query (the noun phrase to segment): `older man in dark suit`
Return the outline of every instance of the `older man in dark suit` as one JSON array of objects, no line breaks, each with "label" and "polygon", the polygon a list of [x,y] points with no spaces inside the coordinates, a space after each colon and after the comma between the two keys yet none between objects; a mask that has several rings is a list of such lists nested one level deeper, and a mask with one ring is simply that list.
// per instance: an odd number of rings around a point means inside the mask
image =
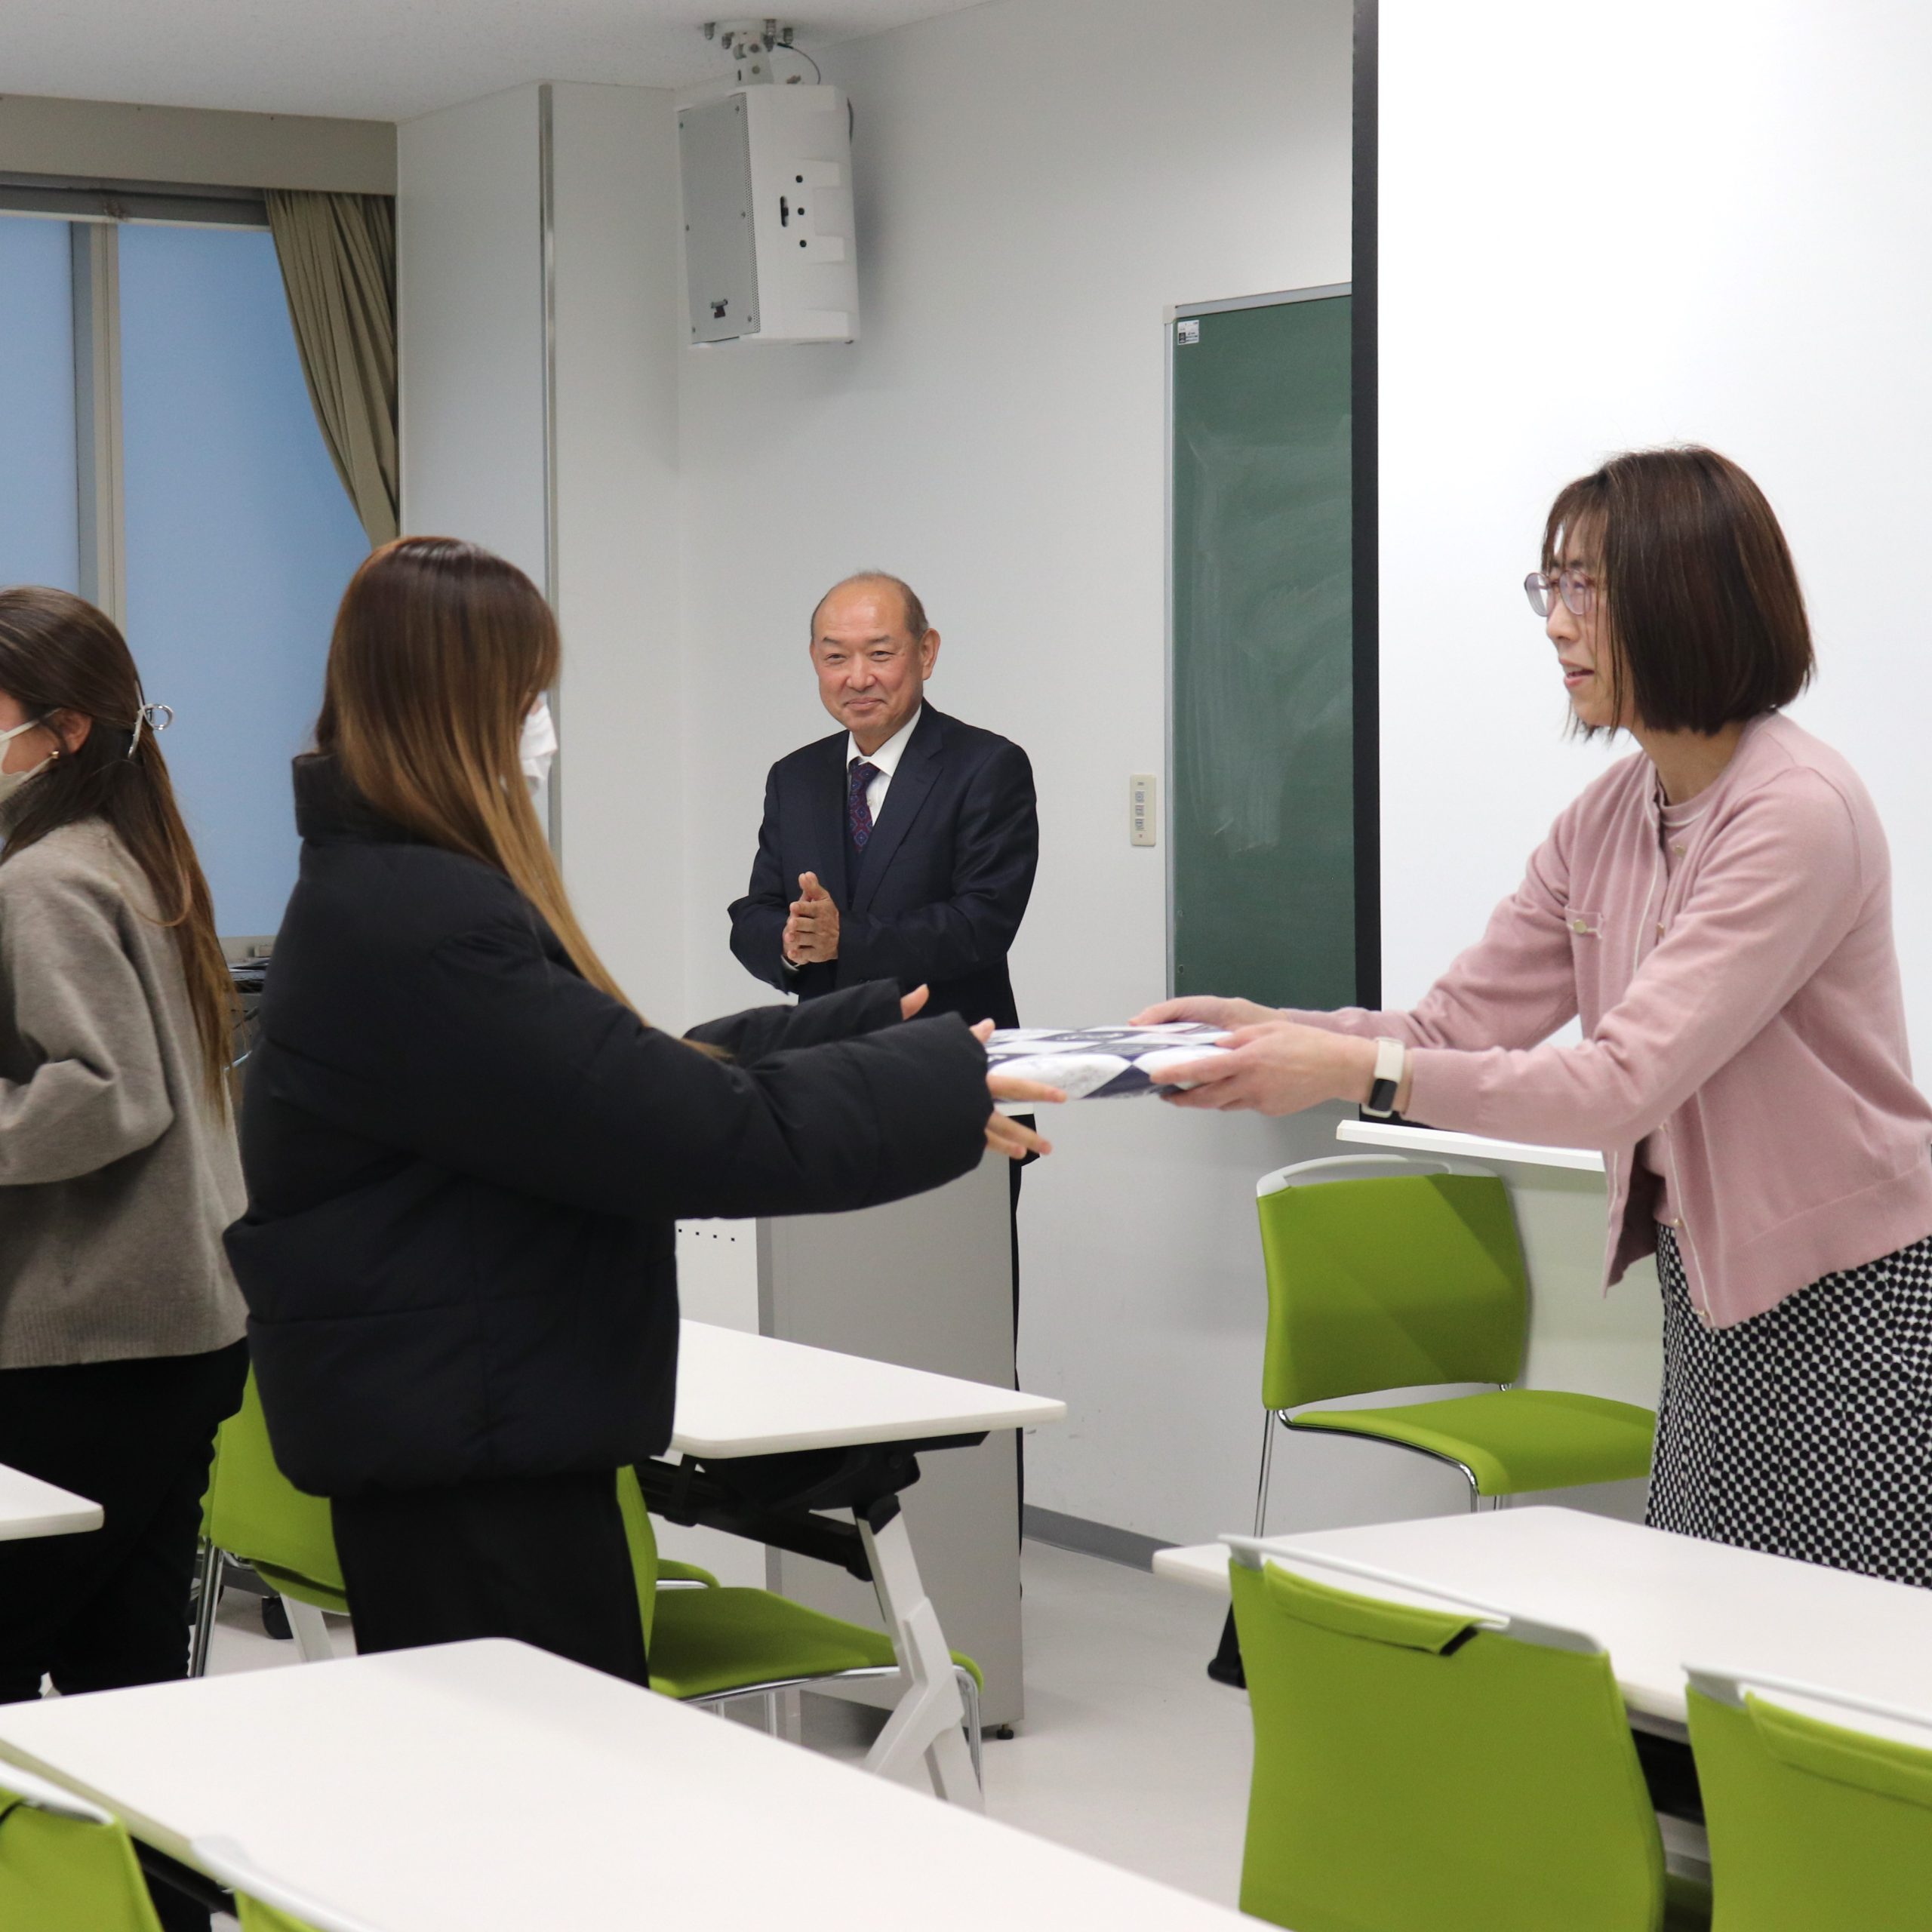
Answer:
[{"label": "older man in dark suit", "polygon": [[1028,903],[1037,864],[1038,828],[1031,768],[1024,751],[1006,739],[943,715],[923,701],[941,645],[915,593],[899,579],[869,572],[835,586],[814,611],[811,652],[824,706],[844,729],[781,758],[768,775],[758,848],[747,894],[730,907],[732,950],[755,976],[804,998],[870,980],[894,980],[905,993],[924,983],[931,989],[926,1012],[1018,1024],[1006,958]]},{"label": "older man in dark suit", "polygon": [[[927,1012],[1019,1024],[1006,959],[1029,902],[1037,865],[1038,838],[1034,784],[1026,753],[1008,740],[944,715],[923,702],[941,643],[915,593],[897,577],[869,571],[835,585],[814,611],[810,649],[823,703],[844,729],[781,758],[768,774],[758,848],[747,894],[730,907],[733,952],[755,977],[806,998],[872,979],[894,980],[903,994],[928,985]],[[1017,1213],[1022,1163],[1012,1163],[1014,1315],[1017,1331],[1020,1294]]]}]

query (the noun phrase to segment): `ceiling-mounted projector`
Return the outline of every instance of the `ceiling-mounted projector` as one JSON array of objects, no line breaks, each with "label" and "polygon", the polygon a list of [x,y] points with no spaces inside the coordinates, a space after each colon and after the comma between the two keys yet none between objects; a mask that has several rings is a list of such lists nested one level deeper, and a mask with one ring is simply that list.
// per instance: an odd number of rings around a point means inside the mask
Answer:
[{"label": "ceiling-mounted projector", "polygon": [[[824,85],[771,85],[768,79],[678,113],[690,343],[853,341],[859,334],[849,116],[843,91]],[[743,72],[771,68],[756,57],[788,42],[789,32],[770,22],[763,36],[734,42],[728,23],[715,23]]]}]

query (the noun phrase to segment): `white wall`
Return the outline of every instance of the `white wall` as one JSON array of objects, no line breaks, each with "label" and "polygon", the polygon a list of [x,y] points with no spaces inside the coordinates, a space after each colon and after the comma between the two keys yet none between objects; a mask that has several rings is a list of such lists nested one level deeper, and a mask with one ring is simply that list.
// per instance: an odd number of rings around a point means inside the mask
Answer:
[{"label": "white wall", "polygon": [[599,953],[644,1013],[674,1016],[685,1007],[681,931],[685,804],[681,755],[681,664],[677,592],[677,401],[679,227],[674,106],[668,91],[560,84],[552,88],[558,610],[567,645],[560,702],[558,795],[565,881]]},{"label": "white wall", "polygon": [[[999,3],[838,47],[825,65],[854,100],[864,341],[854,346],[685,352],[681,385],[688,871],[688,973],[692,1017],[771,997],[729,955],[724,908],[745,887],[768,764],[833,726],[818,706],[804,650],[809,610],[823,587],[848,570],[877,563],[916,583],[945,638],[933,701],[1026,746],[1038,774],[1044,850],[1038,888],[1012,961],[1023,1017],[1037,1023],[1126,1017],[1164,989],[1164,854],[1128,844],[1127,776],[1164,764],[1164,309],[1173,304],[1348,278],[1350,10],[1344,0],[998,0]],[[1193,1539],[1245,1521],[1251,1511],[1264,1297],[1251,1200],[1254,1177],[1299,1155],[1332,1152],[1332,1124],[1183,1116],[1131,1103],[1075,1109],[1054,1124],[1060,1152],[1028,1174],[1023,1209],[1023,1378],[1069,1401],[1072,1420],[1029,1446],[1029,1502],[1153,1535]],[[1334,1487],[1283,1521],[1423,1506],[1438,1492],[1403,1459],[1349,1447],[1331,1460]]]},{"label": "white wall", "polygon": [[[566,881],[595,945],[644,1012],[672,1016],[685,1005],[680,930],[683,881],[676,531],[678,227],[674,113],[668,91],[561,84],[551,88],[557,606],[568,648],[557,712],[564,743],[552,805],[560,815]],[[539,88],[531,85],[404,123],[398,143],[404,529],[464,537],[509,556],[540,585],[546,582],[546,371]]]},{"label": "white wall", "polygon": [[[1164,312],[1171,304],[1346,280],[1349,272],[1349,0],[997,0],[995,4],[838,48],[827,69],[854,97],[866,340],[857,346],[688,352],[676,323],[673,131],[665,97],[643,91],[555,88],[558,581],[566,643],[561,798],[566,874],[592,937],[652,1017],[677,1024],[773,995],[729,956],[723,909],[744,887],[768,764],[824,730],[804,649],[808,609],[826,583],[873,562],[918,582],[947,638],[934,700],[1028,746],[1039,774],[1044,842],[1039,888],[1014,959],[1022,1011],[1039,1022],[1128,1014],[1162,990],[1165,854],[1128,844],[1125,778],[1164,761]],[[1246,1521],[1251,1508],[1264,1298],[1251,1200],[1258,1173],[1332,1148],[1332,1116],[1287,1123],[1188,1116],[1131,1104],[1075,1109],[1055,1125],[1061,1151],[1027,1177],[1022,1374],[1069,1401],[1072,1420],[1031,1445],[1029,1500],[1146,1534],[1189,1540]],[[401,136],[405,527],[448,530],[494,545],[540,577],[543,561],[542,321],[535,88],[407,123]],[[1456,1506],[1458,1485],[1398,1454],[1354,1444],[1298,1443],[1277,1484],[1281,1524]]]},{"label": "white wall", "polygon": [[1563,741],[1564,703],[1547,647],[1518,590],[1554,489],[1612,449],[1678,439],[1705,441],[1743,462],[1767,491],[1790,537],[1813,615],[1822,677],[1793,715],[1850,755],[1875,793],[1893,845],[1899,943],[1920,1057],[1932,1053],[1932,797],[1924,743],[1932,677],[1912,574],[1932,504],[1932,383],[1927,379],[1924,318],[1932,303],[1932,233],[1924,208],[1932,165],[1932,13],[1880,0],[1635,0],[1617,9],[1561,9],[1518,0],[1449,10],[1426,0],[1381,0],[1380,37],[1382,622],[1385,921],[1388,995],[1406,1001],[1469,938],[1558,808],[1601,768],[1606,753]]},{"label": "white wall", "polygon": [[460,536],[499,552],[543,584],[546,561],[543,285],[537,163],[537,88],[531,85],[401,124],[398,137],[398,314],[402,528],[408,533]]}]

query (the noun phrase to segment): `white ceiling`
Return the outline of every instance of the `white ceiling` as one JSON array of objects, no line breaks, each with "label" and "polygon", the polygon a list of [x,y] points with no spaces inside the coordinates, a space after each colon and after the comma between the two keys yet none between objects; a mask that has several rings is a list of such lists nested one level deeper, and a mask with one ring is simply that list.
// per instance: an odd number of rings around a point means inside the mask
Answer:
[{"label": "white ceiling", "polygon": [[[731,75],[728,58],[698,30],[707,18],[752,17],[731,0],[0,0],[0,85],[7,93],[165,105],[386,119],[404,118],[540,78],[672,87]],[[797,26],[800,45],[812,48],[954,11],[976,0],[826,0],[809,15],[778,13]]]}]

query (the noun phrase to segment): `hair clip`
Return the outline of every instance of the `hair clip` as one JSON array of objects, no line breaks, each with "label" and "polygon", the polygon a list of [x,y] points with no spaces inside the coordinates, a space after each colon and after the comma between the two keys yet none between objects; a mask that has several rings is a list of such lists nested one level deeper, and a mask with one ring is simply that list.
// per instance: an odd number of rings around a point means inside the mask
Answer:
[{"label": "hair clip", "polygon": [[140,743],[143,725],[152,735],[164,731],[174,721],[174,713],[171,707],[164,703],[151,703],[143,701],[139,707],[127,757],[131,760],[134,755]]}]

